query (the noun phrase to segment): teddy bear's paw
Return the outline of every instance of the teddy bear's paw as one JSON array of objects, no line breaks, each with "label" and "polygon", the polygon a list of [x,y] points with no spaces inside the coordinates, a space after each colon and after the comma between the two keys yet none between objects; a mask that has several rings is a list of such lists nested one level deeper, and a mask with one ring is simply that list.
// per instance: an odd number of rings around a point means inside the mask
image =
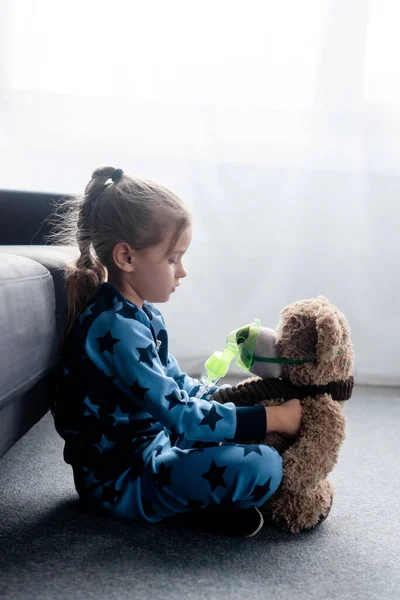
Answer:
[{"label": "teddy bear's paw", "polygon": [[321,515],[317,507],[314,503],[305,510],[303,503],[306,499],[302,498],[303,502],[299,502],[294,498],[287,495],[282,495],[282,498],[277,498],[273,504],[274,496],[261,507],[264,518],[265,524],[272,527],[291,534],[298,534],[314,530],[328,518],[333,502],[333,495],[328,496],[326,503],[319,503],[319,510],[325,505],[327,507]]},{"label": "teddy bear's paw", "polygon": [[313,531],[327,519],[331,510],[333,502],[333,496],[331,496],[331,498],[330,503],[326,512],[320,516],[318,520],[315,524],[301,529],[301,533],[304,533]]},{"label": "teddy bear's paw", "polygon": [[285,518],[281,516],[277,517],[272,517],[271,515],[267,515],[263,512],[264,520],[264,524],[273,528],[281,531],[287,533],[298,533],[292,531],[290,525]]}]

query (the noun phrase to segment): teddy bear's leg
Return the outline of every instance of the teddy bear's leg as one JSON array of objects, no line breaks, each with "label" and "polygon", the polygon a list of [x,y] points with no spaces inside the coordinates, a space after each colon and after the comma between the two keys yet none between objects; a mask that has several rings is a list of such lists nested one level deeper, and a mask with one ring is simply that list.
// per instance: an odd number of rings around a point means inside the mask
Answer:
[{"label": "teddy bear's leg", "polygon": [[298,533],[308,531],[314,528],[326,519],[330,511],[333,499],[334,489],[330,481],[327,479],[318,484],[316,488],[312,491],[308,490],[300,490],[295,493],[282,487],[261,507],[259,507],[264,516],[265,523],[293,533]]},{"label": "teddy bear's leg", "polygon": [[[301,531],[305,532],[313,529],[325,521],[331,511],[334,495],[334,490],[333,486],[329,480],[327,479],[321,481],[314,492],[314,501],[311,500],[312,496],[309,496],[310,500],[310,518],[307,523],[305,519],[300,523],[302,527]],[[316,522],[314,515],[319,515]]]}]

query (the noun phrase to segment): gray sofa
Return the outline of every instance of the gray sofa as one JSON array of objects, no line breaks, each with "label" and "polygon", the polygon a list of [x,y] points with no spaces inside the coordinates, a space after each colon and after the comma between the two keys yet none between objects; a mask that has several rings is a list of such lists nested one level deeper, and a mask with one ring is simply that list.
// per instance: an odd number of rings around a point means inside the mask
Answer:
[{"label": "gray sofa", "polygon": [[[57,361],[66,313],[65,269],[68,262],[78,256],[76,247],[31,245],[31,232],[39,229],[46,211],[50,209],[53,197],[32,194],[30,210],[28,193],[22,193],[23,200],[18,211],[18,193],[8,194],[3,191],[0,195],[0,213],[2,217],[0,231],[0,262],[0,457],[43,416],[49,410],[49,374]],[[11,245],[14,230],[14,238],[23,245]],[[43,236],[38,236],[35,241],[43,243]]]},{"label": "gray sofa", "polygon": [[74,247],[18,246],[0,246],[0,457],[46,413],[49,408],[48,376],[58,358],[61,339],[66,313],[65,271],[66,263],[78,255]]}]

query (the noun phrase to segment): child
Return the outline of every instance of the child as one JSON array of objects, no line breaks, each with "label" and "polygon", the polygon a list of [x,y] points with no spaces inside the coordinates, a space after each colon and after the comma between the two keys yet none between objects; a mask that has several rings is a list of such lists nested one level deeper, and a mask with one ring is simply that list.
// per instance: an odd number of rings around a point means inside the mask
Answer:
[{"label": "child", "polygon": [[[230,535],[255,536],[264,522],[256,507],[264,503],[279,486],[282,475],[282,459],[275,450],[264,444],[237,444],[237,440],[264,440],[267,431],[273,430],[295,435],[300,427],[301,411],[299,400],[292,400],[279,407],[237,407],[232,403],[222,405],[212,400],[213,389],[202,399],[195,398],[200,384],[181,371],[175,359],[168,351],[168,337],[162,314],[151,304],[166,302],[187,274],[181,261],[191,242],[191,217],[186,206],[174,193],[157,183],[128,176],[120,169],[105,167],[96,170],[77,206],[76,237],[81,255],[67,275],[69,317],[62,357],[61,392],[54,409],[56,429],[65,441],[64,460],[72,466],[77,491],[83,504],[91,510],[129,519],[156,522],[190,511],[207,530]],[[74,214],[70,210],[66,218],[70,220]]]}]

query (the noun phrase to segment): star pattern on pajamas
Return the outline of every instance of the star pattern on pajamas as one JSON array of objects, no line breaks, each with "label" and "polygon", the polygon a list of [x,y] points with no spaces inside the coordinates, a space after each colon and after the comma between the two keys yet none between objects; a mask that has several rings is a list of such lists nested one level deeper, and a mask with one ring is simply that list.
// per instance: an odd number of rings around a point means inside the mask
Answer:
[{"label": "star pattern on pajamas", "polygon": [[207,425],[212,429],[210,430],[215,431],[216,423],[224,418],[220,415],[219,415],[217,410],[216,405],[212,405],[211,409],[207,410],[208,409],[201,409],[201,411],[205,416],[203,420],[202,420],[200,424],[202,426]]},{"label": "star pattern on pajamas", "polygon": [[249,444],[247,445],[243,445],[244,451],[244,457],[248,456],[251,452],[254,452],[262,456],[262,452],[260,446],[261,445],[253,444]]},{"label": "star pattern on pajamas", "polygon": [[[237,423],[236,409],[210,401],[210,394],[201,399],[194,398],[200,383],[181,371],[176,360],[168,351],[168,335],[161,313],[146,301],[140,308],[127,301],[114,287],[106,283],[101,286],[99,294],[78,316],[65,344],[62,369],[67,399],[60,417],[65,423],[57,429],[65,439],[64,459],[80,471],[84,488],[103,509],[118,511],[124,504],[124,494],[128,491],[130,499],[141,500],[141,509],[150,520],[159,520],[159,502],[142,487],[147,480],[170,498],[181,475],[180,460],[190,460],[199,486],[188,487],[189,493],[182,493],[180,502],[188,510],[199,509],[207,504],[200,495],[206,491],[224,496],[224,504],[230,504],[225,492],[231,480],[229,462],[221,461],[213,452],[226,440],[233,442]],[[236,445],[244,450],[240,454],[246,464],[262,455],[260,444]],[[253,487],[253,501],[265,498],[272,482],[270,477],[265,484]],[[244,425],[251,424],[251,417],[245,415]],[[170,453],[173,447],[181,448],[179,453]],[[147,468],[148,479],[142,478]]]},{"label": "star pattern on pajamas", "polygon": [[153,362],[156,357],[157,357],[157,353],[153,350],[153,344],[148,344],[150,345],[144,348],[138,347],[137,349],[139,353],[139,360],[144,363],[149,365],[149,367],[153,367]]},{"label": "star pattern on pajamas", "polygon": [[114,425],[121,422],[129,422],[129,414],[121,411],[121,410],[118,404],[114,412],[109,414],[109,416],[113,418],[113,425]]},{"label": "star pattern on pajamas", "polygon": [[150,388],[147,388],[140,386],[139,382],[136,380],[130,388],[130,389],[134,396],[142,400],[147,392],[148,392]]},{"label": "star pattern on pajamas", "polygon": [[102,499],[104,502],[108,502],[109,504],[113,505],[115,501],[121,497],[123,492],[121,490],[117,490],[115,486],[115,484],[109,483],[103,485],[102,495]]},{"label": "star pattern on pajamas", "polygon": [[218,467],[213,459],[212,461],[209,470],[205,473],[200,476],[207,479],[210,485],[213,493],[218,486],[226,487],[226,484],[223,478],[224,473],[227,467],[225,466]]},{"label": "star pattern on pajamas", "polygon": [[84,413],[84,416],[92,415],[94,414],[98,419],[99,417],[99,411],[100,405],[96,405],[92,403],[91,403],[90,399],[87,395],[84,401],[84,405],[87,407]]},{"label": "star pattern on pajamas", "polygon": [[117,338],[113,338],[110,331],[108,331],[104,336],[96,338],[99,344],[99,350],[101,353],[107,351],[113,354],[114,352],[114,345],[120,341],[121,340]]},{"label": "star pattern on pajamas", "polygon": [[130,470],[130,479],[131,481],[135,481],[135,480],[142,475],[145,463],[143,457],[143,455],[140,455],[136,457]]},{"label": "star pattern on pajamas", "polygon": [[153,473],[155,474],[153,476],[158,485],[162,488],[167,485],[167,486],[171,486],[172,485],[170,476],[172,469],[172,467],[166,467],[162,462],[157,473]]},{"label": "star pattern on pajamas", "polygon": [[93,445],[102,453],[113,448],[116,444],[116,442],[109,441],[104,434],[101,437],[101,441]]},{"label": "star pattern on pajamas", "polygon": [[92,304],[86,308],[80,315],[78,318],[80,323],[81,325],[84,319],[92,314],[92,309],[94,306],[94,304]]},{"label": "star pattern on pajamas", "polygon": [[116,311],[116,314],[128,319],[134,319],[139,309],[135,306],[132,304],[123,304],[123,305],[120,309]]},{"label": "star pattern on pajamas", "polygon": [[254,488],[252,496],[253,500],[257,502],[261,500],[267,495],[270,490],[271,480],[271,476],[266,482],[264,485],[256,485]]},{"label": "star pattern on pajamas", "polygon": [[170,394],[166,395],[165,398],[169,404],[169,410],[171,410],[176,406],[186,404],[182,400],[180,394],[176,391],[175,390]]},{"label": "star pattern on pajamas", "polygon": [[95,469],[91,469],[88,467],[83,467],[83,469],[87,481],[91,487],[92,488],[97,488],[101,483],[101,481],[95,477]]}]

